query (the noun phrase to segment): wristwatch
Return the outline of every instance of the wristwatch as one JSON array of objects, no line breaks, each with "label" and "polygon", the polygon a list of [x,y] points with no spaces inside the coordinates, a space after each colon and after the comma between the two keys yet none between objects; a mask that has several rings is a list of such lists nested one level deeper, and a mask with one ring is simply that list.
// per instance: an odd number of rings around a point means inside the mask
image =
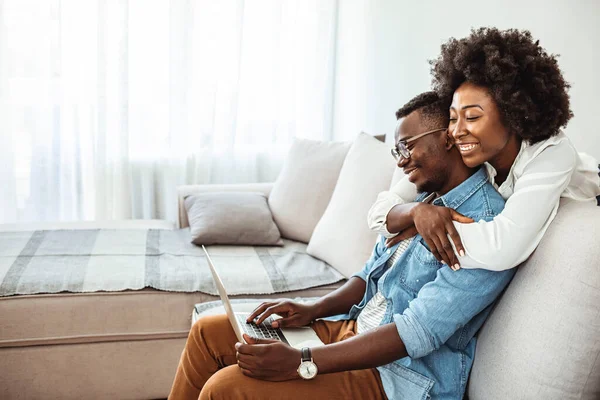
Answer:
[{"label": "wristwatch", "polygon": [[301,349],[301,361],[300,365],[297,370],[297,371],[301,378],[308,380],[312,379],[318,374],[318,369],[316,365],[313,361],[311,351],[309,347],[305,347]]}]

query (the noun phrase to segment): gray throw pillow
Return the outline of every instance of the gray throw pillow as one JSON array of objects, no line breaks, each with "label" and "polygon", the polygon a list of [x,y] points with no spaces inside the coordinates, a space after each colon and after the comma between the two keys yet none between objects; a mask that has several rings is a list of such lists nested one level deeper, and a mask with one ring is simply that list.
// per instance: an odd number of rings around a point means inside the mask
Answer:
[{"label": "gray throw pillow", "polygon": [[200,245],[219,244],[246,245],[283,245],[279,230],[274,222],[265,194],[252,192],[216,192],[189,196],[184,201],[189,220],[192,243]]}]

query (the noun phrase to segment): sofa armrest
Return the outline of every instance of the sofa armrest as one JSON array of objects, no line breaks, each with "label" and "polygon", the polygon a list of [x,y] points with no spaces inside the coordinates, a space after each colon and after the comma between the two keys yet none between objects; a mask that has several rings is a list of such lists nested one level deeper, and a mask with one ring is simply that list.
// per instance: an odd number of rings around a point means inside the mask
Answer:
[{"label": "sofa armrest", "polygon": [[178,201],[178,228],[184,228],[189,226],[188,218],[184,203],[185,198],[191,195],[215,192],[257,192],[265,194],[268,198],[274,183],[247,183],[243,184],[216,184],[186,185],[177,187]]},{"label": "sofa armrest", "polygon": [[561,399],[572,397],[582,399],[597,399],[600,392],[600,326],[598,317],[600,313],[600,234],[600,210],[595,201],[575,201],[563,198],[555,218],[534,253],[519,268],[510,284],[478,334],[475,356],[468,389],[468,397],[473,400],[535,399]]}]

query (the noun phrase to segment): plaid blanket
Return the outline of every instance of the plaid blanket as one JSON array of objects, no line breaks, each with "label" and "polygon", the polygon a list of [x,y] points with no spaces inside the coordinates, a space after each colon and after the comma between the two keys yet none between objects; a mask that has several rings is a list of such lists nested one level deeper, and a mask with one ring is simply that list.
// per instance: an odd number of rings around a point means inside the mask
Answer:
[{"label": "plaid blanket", "polygon": [[[132,230],[94,229],[90,230],[51,230],[16,232],[0,232],[0,296],[43,293],[74,292],[118,291],[148,287],[166,291],[193,292],[199,291],[213,295],[217,294],[202,248],[190,243],[189,229],[171,230],[140,229]],[[327,264],[306,254],[306,244],[285,240],[284,247],[232,246],[206,246],[229,294],[266,294],[298,290],[342,281],[343,276]]]}]

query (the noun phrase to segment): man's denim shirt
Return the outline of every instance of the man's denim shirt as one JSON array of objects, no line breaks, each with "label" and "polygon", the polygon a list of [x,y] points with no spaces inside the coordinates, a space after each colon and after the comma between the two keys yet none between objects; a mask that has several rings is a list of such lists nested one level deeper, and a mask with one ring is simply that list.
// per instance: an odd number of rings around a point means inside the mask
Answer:
[{"label": "man's denim shirt", "polygon": [[[387,311],[381,325],[394,322],[409,356],[378,368],[388,399],[462,399],[475,353],[475,335],[489,314],[493,303],[514,275],[515,269],[499,272],[477,269],[461,269],[456,272],[437,261],[421,238],[418,234],[399,259],[382,286],[382,294],[387,300]],[[488,181],[485,169],[481,169],[458,186],[432,203],[451,208],[475,220],[489,221],[503,209],[505,202]],[[337,316],[331,319],[356,319],[359,313],[378,290],[378,281],[386,269],[386,263],[398,245],[388,249],[384,246],[385,238],[380,237],[371,257],[361,272],[353,275],[367,281],[366,292],[361,302],[353,306],[348,314]],[[421,202],[428,194],[423,192],[416,200]]]}]

